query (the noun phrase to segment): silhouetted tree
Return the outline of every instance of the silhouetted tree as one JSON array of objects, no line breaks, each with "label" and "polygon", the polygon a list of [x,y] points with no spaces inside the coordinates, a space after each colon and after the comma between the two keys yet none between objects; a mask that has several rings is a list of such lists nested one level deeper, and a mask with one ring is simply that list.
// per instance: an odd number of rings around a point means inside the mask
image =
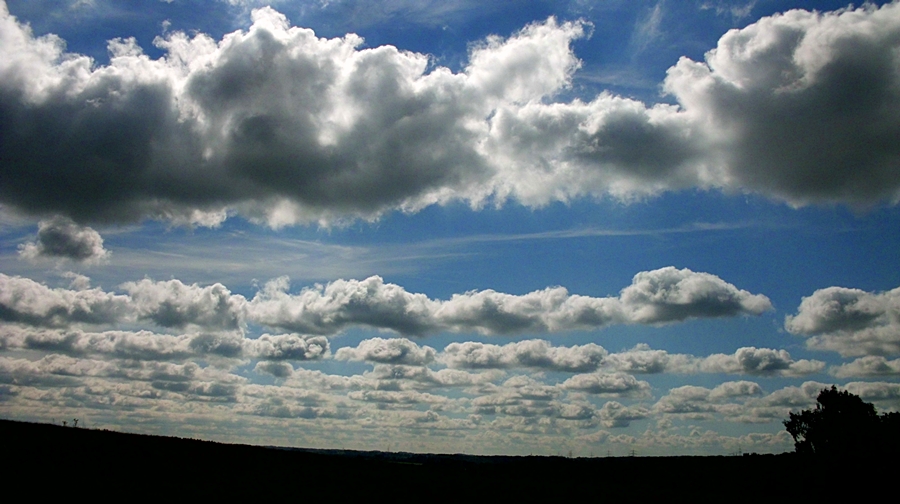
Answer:
[{"label": "silhouetted tree", "polygon": [[889,413],[878,417],[874,405],[865,402],[859,397],[847,391],[838,391],[833,385],[830,389],[822,389],[817,398],[817,407],[813,410],[804,410],[799,413],[790,412],[790,418],[782,422],[795,441],[796,453],[809,454],[846,456],[851,455],[866,455],[896,449],[898,432],[900,428],[900,413]]}]

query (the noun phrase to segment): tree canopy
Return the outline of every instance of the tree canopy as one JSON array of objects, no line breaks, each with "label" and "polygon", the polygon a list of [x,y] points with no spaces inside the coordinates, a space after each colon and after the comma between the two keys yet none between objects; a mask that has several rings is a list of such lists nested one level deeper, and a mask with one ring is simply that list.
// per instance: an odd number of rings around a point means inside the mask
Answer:
[{"label": "tree canopy", "polygon": [[796,452],[803,454],[832,455],[842,456],[855,455],[866,455],[896,451],[900,443],[900,413],[889,413],[879,416],[871,403],[866,403],[859,397],[847,391],[840,391],[833,385],[830,389],[823,389],[818,395],[816,408],[795,413],[791,412],[788,420],[783,421],[784,426],[794,439]]}]

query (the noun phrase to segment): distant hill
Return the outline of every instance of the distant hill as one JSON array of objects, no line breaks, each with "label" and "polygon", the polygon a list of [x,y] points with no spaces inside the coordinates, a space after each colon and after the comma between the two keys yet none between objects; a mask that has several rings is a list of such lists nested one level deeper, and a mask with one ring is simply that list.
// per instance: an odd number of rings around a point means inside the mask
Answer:
[{"label": "distant hill", "polygon": [[[853,485],[869,498],[888,492],[895,470],[890,460],[823,460],[800,457],[793,454],[728,457],[646,457],[590,458],[479,456],[294,449],[253,446],[0,420],[0,439],[6,475],[13,485],[29,487],[35,496],[57,495],[63,497],[79,494],[126,498],[151,495],[161,497],[189,496],[243,498],[335,499],[353,497],[377,497],[397,501],[517,499],[521,501],[626,498],[630,500],[687,497],[693,501],[743,502],[832,496],[838,485]],[[856,473],[866,479],[852,480]]]}]

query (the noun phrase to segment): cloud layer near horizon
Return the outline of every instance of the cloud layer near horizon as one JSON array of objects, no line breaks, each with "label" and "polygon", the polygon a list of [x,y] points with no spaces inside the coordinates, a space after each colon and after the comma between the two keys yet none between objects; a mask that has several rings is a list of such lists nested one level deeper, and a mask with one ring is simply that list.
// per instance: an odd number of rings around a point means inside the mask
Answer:
[{"label": "cloud layer near horizon", "polygon": [[320,39],[310,30],[291,26],[285,17],[269,7],[253,11],[253,26],[216,40],[202,34],[169,33],[155,40],[166,56],[152,61],[130,38],[109,41],[110,63],[101,67],[85,56],[65,53],[63,41],[52,35],[35,37],[0,4],[0,152],[3,158],[0,202],[36,215],[60,214],[79,221],[133,221],[150,218],[214,226],[234,211],[274,226],[303,222],[375,217],[394,208],[413,211],[431,204],[462,200],[475,206],[512,200],[533,206],[580,197],[611,195],[624,200],[689,187],[755,192],[796,205],[836,202],[855,206],[897,202],[900,190],[896,169],[900,155],[900,76],[896,73],[900,28],[900,3],[823,13],[794,10],[724,34],[702,63],[683,58],[671,67],[662,86],[678,105],[650,105],[605,93],[587,100],[552,102],[580,67],[570,42],[585,35],[584,23],[549,20],[527,26],[507,39],[492,37],[472,47],[467,65],[458,73],[431,65],[428,57],[387,46],[362,49],[359,36]]}]

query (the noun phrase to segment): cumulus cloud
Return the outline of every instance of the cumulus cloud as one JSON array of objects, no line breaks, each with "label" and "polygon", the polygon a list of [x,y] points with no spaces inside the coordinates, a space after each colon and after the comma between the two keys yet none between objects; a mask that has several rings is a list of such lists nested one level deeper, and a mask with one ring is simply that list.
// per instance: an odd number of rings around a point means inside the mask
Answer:
[{"label": "cumulus cloud", "polygon": [[606,428],[628,427],[632,421],[639,420],[646,418],[651,414],[650,410],[641,406],[627,407],[616,401],[608,401],[599,411],[599,415],[602,423]]},{"label": "cumulus cloud", "polygon": [[695,272],[685,268],[681,270],[671,267],[661,269],[639,273],[633,277],[632,285],[623,290],[620,297],[630,320],[637,323],[645,323],[658,324],[699,317],[718,317],[751,314],[757,315],[772,309],[771,303],[765,295],[754,295],[739,289],[714,275]]},{"label": "cumulus cloud", "polygon": [[722,411],[726,413],[735,408],[730,402],[744,400],[750,397],[761,395],[763,390],[757,383],[746,381],[738,381],[736,382],[725,382],[711,389],[703,387],[688,385],[671,389],[667,395],[660,398],[653,408],[655,412],[660,413],[685,415],[691,418],[703,419],[708,418],[710,414]]},{"label": "cumulus cloud", "polygon": [[44,327],[67,327],[73,324],[114,324],[129,317],[130,299],[126,296],[105,292],[98,288],[77,290],[61,289],[53,289],[27,278],[7,275],[0,273],[0,320]]},{"label": "cumulus cloud", "polygon": [[[302,289],[298,294],[290,294],[287,276],[269,282],[249,301],[219,283],[207,286],[187,285],[179,280],[126,282],[120,286],[128,294],[115,294],[98,289],[51,289],[30,279],[0,275],[0,320],[57,328],[79,323],[112,325],[127,322],[149,322],[164,328],[216,331],[243,331],[248,322],[302,334],[333,335],[355,325],[389,330],[406,335],[423,336],[443,331],[500,334],[544,333],[599,328],[618,323],[664,324],[689,318],[758,314],[771,307],[767,297],[742,291],[714,276],[670,267],[637,274],[633,283],[618,297],[599,298],[569,294],[563,286],[517,295],[487,290],[454,295],[448,300],[434,300],[374,276],[361,280],[341,280]],[[594,366],[603,349],[589,346],[573,349],[552,348],[535,340],[502,351],[517,353],[517,365],[585,371]],[[369,345],[393,345],[393,352],[412,342],[370,340]],[[350,348],[341,354],[352,360]],[[498,351],[485,346],[481,351]]]},{"label": "cumulus cloud", "polygon": [[751,347],[741,347],[733,355],[721,354],[713,354],[699,362],[700,371],[715,373],[725,373],[761,375],[798,376],[819,372],[824,369],[825,363],[821,361],[803,359],[795,361],[786,350],[779,350]]},{"label": "cumulus cloud", "polygon": [[815,349],[836,351],[845,356],[880,355],[900,355],[900,288],[881,293],[871,293],[860,290],[840,287],[830,287],[815,291],[811,296],[803,298],[796,315],[785,317],[785,327],[789,332],[807,337],[807,346]]},{"label": "cumulus cloud", "polygon": [[859,396],[865,401],[890,401],[893,405],[895,412],[900,404],[900,383],[882,382],[849,382],[843,388],[852,393]]},{"label": "cumulus cloud", "polygon": [[575,375],[562,383],[561,387],[565,389],[586,392],[591,394],[621,396],[643,396],[649,394],[650,386],[648,382],[637,380],[634,376],[623,373],[588,373]]},{"label": "cumulus cloud", "polygon": [[718,373],[775,376],[798,376],[820,372],[824,369],[826,363],[816,360],[794,360],[787,351],[763,348],[749,347],[741,347],[732,354],[713,354],[706,357],[701,357],[685,354],[672,354],[663,350],[654,350],[645,344],[640,344],[629,350],[610,354],[603,359],[602,368],[624,372],[643,374],[670,373]]},{"label": "cumulus cloud", "polygon": [[328,338],[321,336],[307,336],[295,334],[272,335],[264,334],[257,339],[242,339],[242,350],[244,355],[250,358],[255,358],[276,361],[288,360],[292,361],[315,360],[328,357],[330,348]]},{"label": "cumulus cloud", "polygon": [[257,359],[273,361],[297,361],[321,359],[329,356],[329,341],[321,336],[303,336],[291,334],[273,336],[265,334],[256,339],[247,338],[239,333],[196,333],[176,335],[159,334],[144,330],[136,331],[114,331],[92,332],[76,329],[62,330],[7,327],[0,328],[0,348],[37,350],[74,356],[105,356],[111,358],[159,361],[180,361],[192,358]]},{"label": "cumulus cloud", "polygon": [[49,220],[43,220],[39,222],[37,240],[23,245],[19,249],[20,256],[29,260],[44,259],[66,259],[77,262],[86,263],[97,262],[108,258],[110,254],[103,246],[103,239],[96,231],[89,227],[79,226],[66,217],[56,217]]},{"label": "cumulus cloud", "polygon": [[361,341],[355,348],[347,347],[340,348],[335,354],[335,360],[349,360],[364,361],[387,364],[397,364],[415,366],[422,366],[434,361],[436,354],[436,350],[428,346],[420,346],[405,338],[393,338],[389,339],[374,338]]},{"label": "cumulus cloud", "polygon": [[132,38],[109,41],[110,63],[99,66],[87,56],[66,53],[64,41],[53,35],[37,37],[0,5],[0,152],[3,158],[0,201],[26,213],[64,215],[78,221],[133,221],[148,217],[215,226],[233,212],[276,226],[305,222],[333,222],[348,218],[375,218],[392,209],[412,210],[456,200],[477,206],[511,200],[534,206],[586,196],[613,196],[624,200],[690,187],[755,192],[796,205],[835,202],[863,206],[900,199],[895,167],[900,153],[900,84],[896,70],[900,3],[823,13],[793,10],[726,33],[700,63],[683,57],[669,69],[662,87],[677,103],[651,105],[607,93],[569,102],[554,101],[580,67],[571,42],[585,35],[585,23],[548,20],[529,25],[507,38],[493,37],[472,45],[467,64],[458,72],[430,64],[429,57],[388,46],[363,48],[360,36],[320,39],[310,30],[291,26],[286,17],[269,7],[253,10],[251,26],[215,40],[206,35],[168,32],[154,41],[165,56],[151,60]]},{"label": "cumulus cloud", "polygon": [[599,365],[608,352],[602,347],[593,343],[579,346],[565,347],[554,347],[546,340],[526,340],[500,346],[475,342],[450,343],[440,355],[440,361],[452,368],[487,369],[496,369],[525,367],[558,371],[579,372],[594,371]]},{"label": "cumulus cloud", "polygon": [[292,366],[287,362],[269,361],[260,361],[254,368],[254,372],[261,374],[268,374],[278,378],[287,378],[291,376],[294,370]]},{"label": "cumulus cloud", "polygon": [[696,358],[692,356],[683,354],[671,354],[664,350],[653,350],[646,344],[640,344],[629,350],[610,354],[603,359],[603,366],[621,372],[643,374],[654,374],[666,372],[692,372],[697,369]]},{"label": "cumulus cloud", "polygon": [[392,330],[406,335],[422,335],[442,331],[464,332],[473,331],[485,334],[509,334],[598,328],[617,323],[665,324],[692,318],[746,315],[757,315],[772,307],[767,297],[741,290],[713,275],[668,267],[635,275],[632,285],[624,289],[619,297],[598,298],[569,294],[564,287],[555,287],[520,295],[501,293],[492,290],[476,291],[453,295],[449,300],[433,300],[422,294],[409,292],[376,276],[363,280],[339,280],[289,295],[289,283],[285,277],[269,283],[248,303],[249,316],[257,323],[299,332],[331,334],[353,324]]},{"label": "cumulus cloud", "polygon": [[831,373],[838,377],[858,377],[881,376],[900,376],[900,359],[888,360],[882,356],[865,356],[857,359],[852,362],[840,365],[831,369]]},{"label": "cumulus cloud", "polygon": [[149,320],[161,327],[184,328],[188,326],[197,326],[212,329],[232,330],[240,328],[243,323],[243,310],[246,300],[243,296],[233,294],[224,286],[218,283],[203,288],[197,284],[187,285],[177,280],[155,282],[146,278],[137,282],[129,282],[122,284],[121,288],[130,294],[132,305],[138,318]]}]

